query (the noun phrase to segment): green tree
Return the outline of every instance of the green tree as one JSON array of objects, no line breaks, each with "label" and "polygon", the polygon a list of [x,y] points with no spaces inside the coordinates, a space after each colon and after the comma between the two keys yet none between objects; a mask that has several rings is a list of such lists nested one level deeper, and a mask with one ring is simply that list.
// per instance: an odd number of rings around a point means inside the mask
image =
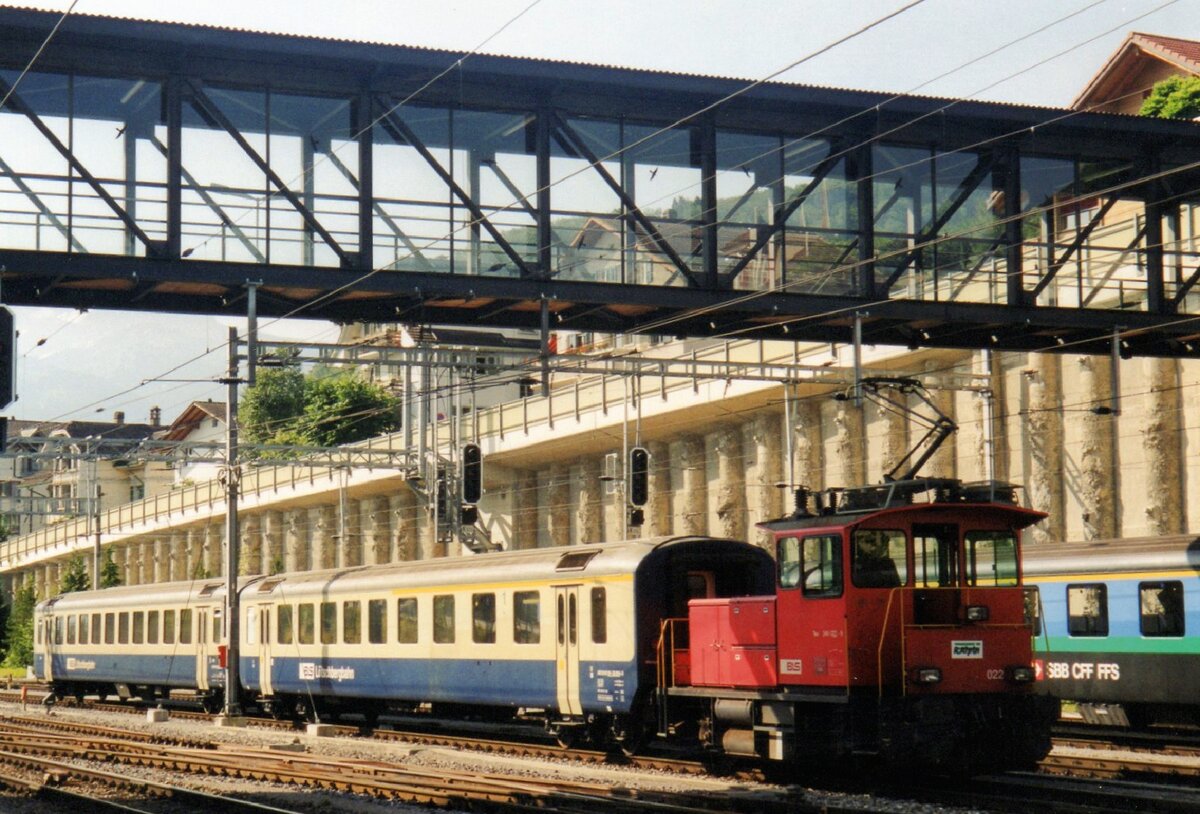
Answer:
[{"label": "green tree", "polygon": [[248,388],[239,405],[239,427],[244,442],[258,444],[297,443],[293,438],[293,430],[305,407],[306,378],[297,365],[288,365],[280,368],[260,368],[257,372],[255,386]]},{"label": "green tree", "polygon": [[36,602],[33,584],[28,583],[15,592],[7,621],[5,636],[7,648],[3,664],[7,667],[19,668],[33,663],[34,610]]},{"label": "green tree", "polygon": [[119,586],[123,584],[119,568],[115,562],[112,549],[110,548],[101,567],[99,585],[101,589]]},{"label": "green tree", "polygon": [[89,590],[91,586],[91,581],[85,559],[82,555],[77,555],[68,561],[60,573],[59,592],[63,594],[72,592]]},{"label": "green tree", "polygon": [[1140,110],[1140,115],[1160,118],[1177,119],[1193,119],[1200,116],[1200,76],[1172,76],[1154,85],[1150,94],[1144,101]]},{"label": "green tree", "polygon": [[333,446],[350,443],[389,432],[397,428],[397,400],[383,388],[352,373],[329,375],[327,371],[304,375],[295,367],[262,370],[258,375],[256,385],[248,390],[240,405],[243,438],[247,443],[316,446]]}]

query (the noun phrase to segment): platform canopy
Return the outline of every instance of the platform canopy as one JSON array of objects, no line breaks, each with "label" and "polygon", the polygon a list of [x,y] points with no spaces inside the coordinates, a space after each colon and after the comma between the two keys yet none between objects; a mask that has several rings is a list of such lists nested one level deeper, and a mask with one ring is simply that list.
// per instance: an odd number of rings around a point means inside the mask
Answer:
[{"label": "platform canopy", "polygon": [[1194,202],[1200,185],[1200,130],[1196,124],[1062,110],[749,81],[78,15],[69,16],[28,73],[18,78],[61,15],[0,8],[0,180],[0,296],[6,304],[244,314],[248,283],[256,286],[259,313],[348,321],[460,324],[679,335],[848,341],[858,314],[864,341],[878,344],[1108,353],[1116,331],[1124,354],[1200,355],[1200,258]]}]

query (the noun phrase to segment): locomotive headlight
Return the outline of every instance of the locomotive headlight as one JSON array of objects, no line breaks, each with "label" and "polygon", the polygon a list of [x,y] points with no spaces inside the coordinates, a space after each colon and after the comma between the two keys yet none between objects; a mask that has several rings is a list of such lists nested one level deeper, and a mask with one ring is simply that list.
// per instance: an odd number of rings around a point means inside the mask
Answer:
[{"label": "locomotive headlight", "polygon": [[1017,683],[1032,683],[1035,679],[1036,674],[1035,669],[1031,666],[1013,666],[1008,669],[1008,676],[1011,681]]},{"label": "locomotive headlight", "polygon": [[989,607],[985,605],[968,605],[965,610],[965,616],[968,621],[975,622],[986,622],[990,617]]},{"label": "locomotive headlight", "polygon": [[939,668],[931,667],[926,668],[917,668],[915,676],[916,682],[920,684],[934,684],[939,683],[942,679],[942,673]]}]

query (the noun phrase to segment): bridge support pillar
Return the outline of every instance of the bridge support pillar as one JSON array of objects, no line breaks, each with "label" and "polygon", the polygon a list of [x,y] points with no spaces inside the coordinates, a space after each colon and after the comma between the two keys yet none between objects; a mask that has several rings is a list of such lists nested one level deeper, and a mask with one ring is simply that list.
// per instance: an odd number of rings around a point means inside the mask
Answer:
[{"label": "bridge support pillar", "polygon": [[334,568],[337,564],[337,518],[333,506],[323,506],[308,510],[308,521],[310,526],[312,561],[312,570],[321,570]]},{"label": "bridge support pillar", "polygon": [[571,545],[571,522],[570,483],[571,473],[569,467],[561,462],[550,467],[546,492],[546,504],[550,545],[555,546]]},{"label": "bridge support pillar", "polygon": [[650,464],[648,480],[649,501],[646,507],[646,516],[648,536],[670,535],[673,531],[673,506],[671,486],[671,462],[670,445],[661,441],[652,441],[645,446],[650,454]]},{"label": "bridge support pillar", "polygon": [[538,538],[538,486],[536,471],[524,470],[515,473],[515,493],[513,503],[513,531],[512,550],[537,548]]},{"label": "bridge support pillar", "polygon": [[268,511],[262,515],[262,541],[264,561],[263,565],[264,573],[269,574],[281,573],[284,569],[283,545],[284,529],[284,515],[278,511]]},{"label": "bridge support pillar", "polygon": [[360,501],[361,523],[364,558],[364,564],[370,565],[383,564],[390,561],[390,531],[388,501],[387,497],[375,496]]},{"label": "bridge support pillar", "polygon": [[580,460],[580,480],[578,498],[576,526],[577,530],[577,541],[581,543],[594,543],[603,540],[603,509],[605,489],[605,483],[600,480],[602,469],[601,459],[590,455]]},{"label": "bridge support pillar", "polygon": [[1030,529],[1034,544],[1063,540],[1065,531],[1062,468],[1064,458],[1061,395],[1061,357],[1050,354],[1031,354],[1024,374],[1028,380],[1028,413],[1025,424],[1025,443],[1030,451],[1029,497],[1032,508],[1048,512],[1050,516]]},{"label": "bridge support pillar", "polygon": [[[772,411],[755,416],[749,427],[754,450],[754,466],[746,468],[752,473],[748,489],[748,498],[751,523],[779,518],[783,512],[783,492],[776,484],[785,479],[783,468],[783,424],[781,415]],[[755,528],[748,528],[749,539],[765,544],[769,538],[768,534]]]},{"label": "bridge support pillar", "polygon": [[[1117,416],[1097,414],[1089,410],[1082,415],[1082,437],[1079,455],[1079,490],[1084,540],[1111,539],[1117,535],[1116,496],[1114,485],[1117,480],[1116,460],[1114,456]],[[1113,386],[1110,360],[1103,357],[1081,356],[1076,358],[1079,366],[1080,390],[1089,404],[1107,406],[1111,400]]]},{"label": "bridge support pillar", "polygon": [[243,513],[239,518],[239,532],[241,549],[239,560],[239,570],[241,575],[258,575],[263,573],[262,566],[262,519],[260,515]]},{"label": "bridge support pillar", "polygon": [[704,436],[688,435],[683,437],[679,443],[681,476],[681,512],[679,532],[685,534],[708,534],[708,489],[706,447]]},{"label": "bridge support pillar", "polygon": [[738,539],[747,539],[746,459],[742,423],[725,426],[713,438],[713,454],[716,460],[718,475],[718,484],[715,510],[718,524],[717,535]]},{"label": "bridge support pillar", "polygon": [[307,510],[302,509],[288,512],[284,516],[284,547],[283,554],[285,571],[291,573],[309,570],[310,566],[309,547],[309,514]]},{"label": "bridge support pillar", "polygon": [[1147,454],[1146,520],[1149,535],[1172,535],[1182,533],[1183,478],[1182,455],[1182,410],[1178,360],[1165,358],[1153,358],[1146,361],[1150,376],[1149,401],[1143,438]]},{"label": "bridge support pillar", "polygon": [[161,583],[169,582],[171,578],[171,547],[173,535],[157,539],[154,543],[155,583]]},{"label": "bridge support pillar", "polygon": [[223,554],[223,529],[221,525],[209,524],[204,528],[204,568],[210,578],[222,576],[224,559]]},{"label": "bridge support pillar", "polygon": [[407,486],[402,486],[400,492],[388,498],[391,556],[392,561],[413,561],[419,557],[418,534],[418,515],[423,511],[417,504],[411,491]]}]

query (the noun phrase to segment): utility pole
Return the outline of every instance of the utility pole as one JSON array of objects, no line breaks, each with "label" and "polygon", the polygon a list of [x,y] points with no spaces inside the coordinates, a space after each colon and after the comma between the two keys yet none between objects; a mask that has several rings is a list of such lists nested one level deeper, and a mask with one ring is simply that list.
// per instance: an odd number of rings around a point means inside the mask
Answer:
[{"label": "utility pole", "polygon": [[236,328],[231,326],[228,335],[229,350],[227,378],[223,381],[227,386],[226,458],[224,476],[226,496],[226,549],[225,553],[226,585],[225,613],[227,637],[225,703],[223,714],[226,719],[239,718],[242,713],[239,696],[240,686],[239,666],[240,648],[238,577],[239,565],[238,520],[238,502],[240,483],[240,469],[238,457],[238,437],[237,418],[239,374],[238,367],[238,333]]}]

